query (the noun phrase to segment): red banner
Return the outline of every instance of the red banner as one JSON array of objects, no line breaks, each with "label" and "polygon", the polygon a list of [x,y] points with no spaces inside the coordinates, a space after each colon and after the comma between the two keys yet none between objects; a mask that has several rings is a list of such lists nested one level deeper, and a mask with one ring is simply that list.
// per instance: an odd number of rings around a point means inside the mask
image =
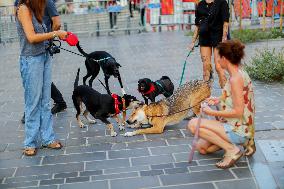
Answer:
[{"label": "red banner", "polygon": [[174,6],[173,2],[174,4],[173,0],[161,0],[161,15],[173,15],[174,13]]}]

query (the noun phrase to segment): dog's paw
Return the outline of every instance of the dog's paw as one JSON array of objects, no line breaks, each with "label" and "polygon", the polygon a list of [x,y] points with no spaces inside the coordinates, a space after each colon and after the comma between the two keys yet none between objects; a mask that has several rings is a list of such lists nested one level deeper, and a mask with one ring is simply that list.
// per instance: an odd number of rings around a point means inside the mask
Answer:
[{"label": "dog's paw", "polygon": [[112,133],[111,131],[111,136],[113,137],[117,136],[117,134],[114,130]]},{"label": "dog's paw", "polygon": [[90,125],[91,124],[95,124],[97,122],[94,120],[89,120]]},{"label": "dog's paw", "polygon": [[122,125],[119,125],[119,131],[124,131],[125,129],[126,128]]},{"label": "dog's paw", "polygon": [[83,123],[79,125],[80,127],[81,128],[85,128],[86,127]]},{"label": "dog's paw", "polygon": [[126,137],[134,136],[136,134],[133,132],[127,132],[123,135]]}]

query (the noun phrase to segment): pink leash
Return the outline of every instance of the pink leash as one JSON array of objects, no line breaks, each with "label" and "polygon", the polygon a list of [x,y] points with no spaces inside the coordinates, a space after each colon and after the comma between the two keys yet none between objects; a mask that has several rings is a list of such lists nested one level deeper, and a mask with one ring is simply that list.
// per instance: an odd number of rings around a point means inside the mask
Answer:
[{"label": "pink leash", "polygon": [[200,114],[198,118],[196,129],[196,130],[193,141],[191,147],[192,147],[190,152],[189,155],[189,161],[187,162],[191,163],[193,159],[195,148],[196,150],[196,145],[198,140],[199,132],[199,130],[201,122],[202,114],[203,114],[202,110],[202,106],[201,104]]}]

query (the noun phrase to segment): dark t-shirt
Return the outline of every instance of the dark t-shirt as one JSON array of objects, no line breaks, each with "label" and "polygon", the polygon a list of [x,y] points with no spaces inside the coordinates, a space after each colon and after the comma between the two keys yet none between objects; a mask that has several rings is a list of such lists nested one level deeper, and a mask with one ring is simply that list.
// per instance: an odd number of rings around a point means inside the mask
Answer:
[{"label": "dark t-shirt", "polygon": [[[55,4],[55,0],[47,0],[44,14],[43,21],[45,24],[47,28],[47,32],[50,32],[52,27],[52,20],[51,18],[56,16],[60,16],[59,15],[56,8]],[[19,0],[15,0],[14,5],[17,6],[19,2]]]},{"label": "dark t-shirt", "polygon": [[212,15],[209,18],[209,22],[208,20],[209,25],[209,29],[213,32],[222,32],[223,30],[223,26],[224,22],[229,22],[229,9],[228,4],[226,0],[214,0],[214,2],[208,4],[205,0],[202,0],[197,6],[195,14],[195,23],[198,27],[201,19],[207,18],[211,8]]},{"label": "dark t-shirt", "polygon": [[55,1],[53,0],[47,0],[43,20],[47,28],[47,32],[50,32],[52,27],[52,19],[50,18],[57,16],[59,16],[59,12],[58,14],[55,4]]}]

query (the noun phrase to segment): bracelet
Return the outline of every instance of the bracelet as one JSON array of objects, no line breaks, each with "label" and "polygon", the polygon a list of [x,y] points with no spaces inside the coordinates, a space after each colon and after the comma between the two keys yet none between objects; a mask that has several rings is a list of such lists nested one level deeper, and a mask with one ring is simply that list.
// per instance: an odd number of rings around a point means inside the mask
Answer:
[{"label": "bracelet", "polygon": [[52,37],[53,38],[59,37],[58,36],[58,34],[57,36],[56,31],[54,31]]}]

